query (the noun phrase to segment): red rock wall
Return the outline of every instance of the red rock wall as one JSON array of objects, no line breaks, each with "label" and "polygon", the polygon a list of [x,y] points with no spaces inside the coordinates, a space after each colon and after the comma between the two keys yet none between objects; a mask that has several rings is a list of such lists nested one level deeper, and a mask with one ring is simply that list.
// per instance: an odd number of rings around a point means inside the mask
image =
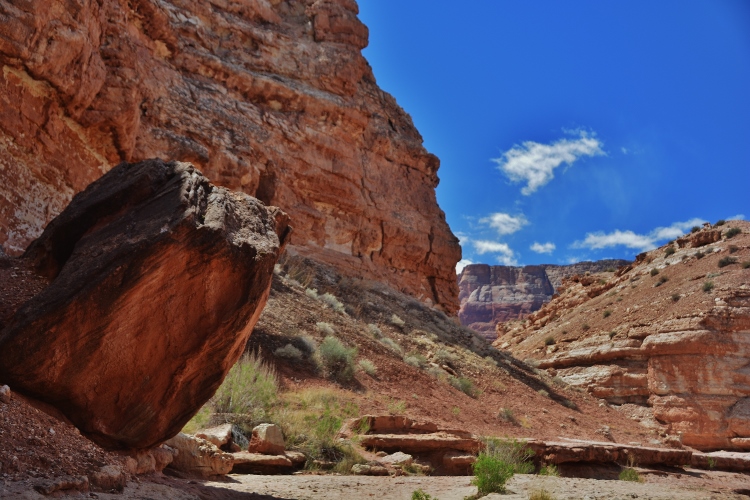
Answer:
[{"label": "red rock wall", "polygon": [[380,280],[453,313],[459,308],[454,268],[461,251],[436,201],[438,159],[426,151],[412,121],[391,96],[380,90],[361,51],[367,44],[368,30],[357,18],[358,7],[353,0],[129,0],[51,0],[47,2],[0,0],[0,182],[4,186],[0,198],[0,242],[11,255],[20,253],[80,190],[119,162],[156,157],[192,162],[217,184],[247,192],[290,213],[294,229],[290,249],[334,265],[346,273]]}]

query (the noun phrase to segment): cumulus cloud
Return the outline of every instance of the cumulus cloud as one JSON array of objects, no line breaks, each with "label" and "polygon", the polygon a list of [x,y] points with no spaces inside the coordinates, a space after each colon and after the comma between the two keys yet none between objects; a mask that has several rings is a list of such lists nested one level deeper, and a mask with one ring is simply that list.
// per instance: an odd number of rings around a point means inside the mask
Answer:
[{"label": "cumulus cloud", "polygon": [[745,220],[745,215],[743,214],[739,214],[729,217],[728,216],[725,220],[729,221],[732,220]]},{"label": "cumulus cloud", "polygon": [[694,226],[699,226],[705,221],[702,219],[694,218],[687,221],[681,222],[676,222],[667,227],[660,227],[656,228],[647,234],[637,234],[630,230],[626,231],[616,230],[609,233],[600,232],[588,233],[583,241],[577,241],[573,244],[573,248],[603,249],[618,246],[622,246],[643,251],[650,250],[657,247],[658,242],[674,239],[686,233]]},{"label": "cumulus cloud", "polygon": [[512,266],[517,264],[513,250],[505,243],[483,240],[473,240],[472,243],[477,253],[481,255],[488,253],[497,254],[498,262],[505,265]]},{"label": "cumulus cloud", "polygon": [[518,231],[523,227],[528,224],[528,221],[523,214],[516,216],[512,216],[506,213],[494,213],[486,217],[480,219],[479,223],[487,225],[496,230],[499,235],[503,235],[512,234]]},{"label": "cumulus cloud", "polygon": [[541,254],[551,254],[556,248],[555,243],[549,242],[542,244],[536,242],[531,245],[530,249],[535,252]]},{"label": "cumulus cloud", "polygon": [[564,163],[571,165],[581,157],[590,156],[604,155],[601,141],[583,131],[578,131],[578,139],[562,139],[550,144],[542,144],[531,141],[525,141],[521,146],[516,145],[504,154],[501,158],[491,159],[497,164],[499,169],[506,174],[512,182],[526,182],[526,186],[522,188],[522,194],[529,195],[548,183],[554,178],[554,170]]},{"label": "cumulus cloud", "polygon": [[474,264],[472,263],[474,262],[469,259],[461,259],[456,265],[456,274],[460,274],[464,268],[468,265]]}]

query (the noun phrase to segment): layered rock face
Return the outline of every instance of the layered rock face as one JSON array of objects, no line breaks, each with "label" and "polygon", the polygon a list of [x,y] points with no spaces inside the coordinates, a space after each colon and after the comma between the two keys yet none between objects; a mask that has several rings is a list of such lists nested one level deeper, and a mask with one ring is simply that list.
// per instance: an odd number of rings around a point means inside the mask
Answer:
[{"label": "layered rock face", "polygon": [[[698,449],[719,449],[750,450],[750,372],[747,367],[750,354],[750,266],[750,222],[731,221],[724,227],[707,227],[668,246],[640,255],[634,264],[615,274],[572,278],[565,283],[559,296],[531,316],[529,324],[499,329],[495,345],[524,358],[533,358],[540,368],[547,369],[571,384],[586,388],[590,393],[613,404],[635,404],[648,407],[657,421],[673,439]],[[741,233],[733,236],[729,228],[739,229]]]},{"label": "layered rock face", "polygon": [[[10,275],[37,292],[28,300],[0,309],[0,379],[19,391],[56,407],[95,442],[109,449],[146,449],[174,436],[215,391],[241,354],[268,297],[273,269],[290,231],[287,215],[247,195],[212,186],[191,164],[154,160],[137,164],[120,164],[79,194],[19,259],[3,259],[1,284],[9,284],[7,271],[19,270]],[[41,287],[39,281],[18,277],[21,269],[32,269],[50,284]]]},{"label": "layered rock face", "polygon": [[425,150],[409,116],[376,85],[371,69],[359,51],[368,43],[368,29],[358,20],[355,0],[269,0],[200,2],[193,0],[87,0],[36,2],[0,0],[0,66],[0,182],[4,187],[0,202],[0,242],[10,254],[18,255],[67,204],[73,195],[119,162],[159,157],[191,162],[219,185],[242,191],[289,212],[296,229],[289,248],[335,266],[349,274],[376,279],[454,313],[458,308],[454,266],[460,258],[460,248],[435,200],[439,160]]},{"label": "layered rock face", "polygon": [[592,272],[600,272],[610,268],[614,269],[629,262],[620,260],[605,260],[596,262],[584,262],[567,266],[547,265],[517,267],[505,266],[491,266],[484,264],[477,264],[466,266],[458,278],[460,307],[459,318],[462,324],[484,334],[491,340],[495,339],[495,325],[513,319],[519,319],[539,309],[550,300],[565,277]]}]

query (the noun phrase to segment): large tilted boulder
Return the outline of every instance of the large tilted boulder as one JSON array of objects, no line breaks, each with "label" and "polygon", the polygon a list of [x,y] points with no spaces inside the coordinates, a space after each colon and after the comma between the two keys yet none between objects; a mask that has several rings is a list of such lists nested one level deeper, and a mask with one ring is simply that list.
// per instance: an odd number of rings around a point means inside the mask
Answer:
[{"label": "large tilted boulder", "polygon": [[140,163],[118,165],[78,195],[21,257],[51,280],[48,286],[21,306],[0,332],[0,379],[19,391],[57,407],[89,438],[109,449],[150,448],[177,434],[194,413],[211,397],[241,353],[267,299],[274,266],[290,231],[287,215],[273,207],[267,207],[248,195],[214,187],[192,164],[151,160]]}]

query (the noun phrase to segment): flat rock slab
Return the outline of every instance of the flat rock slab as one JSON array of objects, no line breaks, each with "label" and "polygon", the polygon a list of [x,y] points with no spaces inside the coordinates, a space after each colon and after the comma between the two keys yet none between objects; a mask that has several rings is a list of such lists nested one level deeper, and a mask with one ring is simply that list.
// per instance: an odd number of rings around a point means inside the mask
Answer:
[{"label": "flat rock slab", "polygon": [[294,465],[291,459],[284,455],[269,455],[257,453],[243,452],[232,453],[234,460],[234,466],[231,473],[240,474],[271,474],[288,473],[293,469]]},{"label": "flat rock slab", "polygon": [[691,459],[691,466],[697,468],[709,470],[713,469],[717,470],[741,472],[746,472],[750,471],[750,453],[718,451],[719,452],[705,453],[693,452]]},{"label": "flat rock slab", "polygon": [[440,432],[427,434],[374,434],[361,436],[360,443],[365,448],[389,451],[401,451],[407,453],[419,453],[440,450],[456,450],[477,453],[483,446],[478,439],[458,437],[454,435]]},{"label": "flat rock slab", "polygon": [[526,440],[528,447],[532,449],[540,461],[547,464],[560,464],[570,462],[589,462],[626,464],[630,459],[639,466],[651,466],[655,465],[670,466],[683,466],[691,463],[692,452],[687,450],[645,447],[602,442],[577,441],[545,442],[531,439]]},{"label": "flat rock slab", "polygon": [[151,160],[135,164],[119,164],[77,196],[20,258],[50,280],[50,284],[15,310],[11,320],[0,331],[0,379],[16,390],[56,407],[93,441],[108,449],[148,449],[177,434],[194,413],[210,398],[241,354],[267,299],[274,265],[290,232],[286,214],[249,196],[212,185],[192,164]]}]

